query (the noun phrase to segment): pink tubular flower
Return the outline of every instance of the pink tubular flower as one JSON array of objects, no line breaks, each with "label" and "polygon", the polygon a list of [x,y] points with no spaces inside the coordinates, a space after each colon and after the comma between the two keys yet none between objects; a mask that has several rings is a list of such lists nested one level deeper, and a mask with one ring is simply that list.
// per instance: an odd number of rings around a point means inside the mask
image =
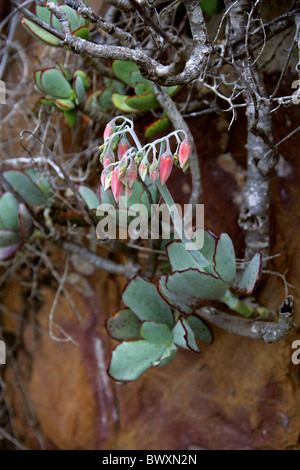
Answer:
[{"label": "pink tubular flower", "polygon": [[111,121],[106,125],[103,136],[104,137],[104,141],[108,139],[113,133],[115,129],[115,126],[114,122]]},{"label": "pink tubular flower", "polygon": [[189,157],[191,149],[191,145],[187,138],[185,138],[183,142],[180,145],[178,155],[180,166],[182,168],[184,167]]},{"label": "pink tubular flower", "polygon": [[168,150],[161,155],[159,171],[160,175],[161,184],[164,185],[166,181],[169,177],[171,173],[173,166],[173,157],[172,155]]},{"label": "pink tubular flower", "polygon": [[111,188],[115,201],[118,203],[120,197],[123,191],[124,187],[123,183],[120,181],[119,176],[119,172],[118,168],[116,168],[113,170],[111,183]]},{"label": "pink tubular flower", "polygon": [[118,146],[118,159],[121,160],[124,155],[130,147],[130,144],[128,140],[125,136],[123,136]]}]

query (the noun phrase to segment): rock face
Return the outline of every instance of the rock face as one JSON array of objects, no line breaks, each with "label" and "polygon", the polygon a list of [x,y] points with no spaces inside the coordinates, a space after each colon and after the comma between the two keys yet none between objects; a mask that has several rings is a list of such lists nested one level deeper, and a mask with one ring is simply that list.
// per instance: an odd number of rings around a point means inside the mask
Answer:
[{"label": "rock face", "polygon": [[[295,327],[286,338],[273,345],[232,335],[213,327],[215,339],[212,345],[202,345],[200,355],[181,351],[174,362],[165,368],[151,369],[136,382],[124,385],[113,382],[106,374],[110,349],[115,345],[107,337],[104,326],[105,318],[119,307],[120,292],[126,280],[71,265],[65,285],[73,304],[63,294],[56,299],[57,284],[41,279],[40,304],[32,303],[27,293],[13,279],[6,284],[1,306],[2,316],[0,327],[8,344],[19,346],[5,367],[0,366],[12,417],[11,434],[17,436],[18,442],[30,449],[145,449],[149,450],[224,449],[300,449],[300,365],[294,365],[291,360],[293,340],[300,339],[300,300],[298,292],[300,283],[300,264],[297,257],[300,247],[300,163],[298,153],[300,138],[298,133],[280,147],[282,157],[275,171],[272,184],[273,198],[270,210],[271,226],[271,255],[281,255],[272,259],[257,292],[259,302],[276,311],[286,295],[283,280],[275,273],[284,274],[295,289],[289,287],[289,293],[295,296]],[[216,232],[228,232],[235,244],[237,256],[242,257],[244,247],[243,236],[237,222],[246,167],[246,124],[244,114],[240,114],[229,135],[224,117],[202,117],[188,121],[197,144],[203,179],[204,190],[201,202],[205,203],[205,222]],[[299,119],[299,110],[295,107],[282,110],[275,118],[275,142],[279,141],[295,128]],[[170,178],[170,188],[180,202],[187,202],[191,178],[175,169]],[[68,343],[55,341],[49,334],[49,312],[53,314],[53,322],[73,339]],[[65,255],[57,249],[51,255],[63,273]],[[281,92],[288,95],[295,76],[291,75]],[[268,82],[272,89],[279,74],[269,75]],[[64,334],[53,325],[53,334],[63,340]],[[5,440],[0,445],[5,448],[11,445]]]}]

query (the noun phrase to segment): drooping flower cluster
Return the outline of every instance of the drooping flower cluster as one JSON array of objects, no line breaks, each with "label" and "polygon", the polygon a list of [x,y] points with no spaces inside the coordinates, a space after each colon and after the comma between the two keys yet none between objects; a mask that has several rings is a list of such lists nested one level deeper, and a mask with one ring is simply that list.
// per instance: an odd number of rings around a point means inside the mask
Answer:
[{"label": "drooping flower cluster", "polygon": [[[165,137],[155,141],[142,147],[133,127],[133,123],[129,119],[122,117],[117,117],[108,123],[104,131],[104,143],[100,149],[102,150],[100,160],[103,165],[103,170],[101,176],[101,183],[105,190],[110,188],[117,203],[124,190],[127,198],[131,196],[133,190],[133,186],[138,176],[144,181],[148,175],[152,182],[164,185],[169,177],[171,173],[174,163],[182,169],[186,169],[188,165],[188,161],[191,149],[191,145],[185,132],[181,130],[175,131]],[[175,153],[172,153],[170,146],[170,138],[174,136],[176,138],[177,146]],[[128,139],[129,135],[134,144],[131,144]],[[120,124],[116,124],[119,119],[124,121]],[[184,133],[184,140],[179,136]],[[159,152],[156,150],[159,146]]]}]

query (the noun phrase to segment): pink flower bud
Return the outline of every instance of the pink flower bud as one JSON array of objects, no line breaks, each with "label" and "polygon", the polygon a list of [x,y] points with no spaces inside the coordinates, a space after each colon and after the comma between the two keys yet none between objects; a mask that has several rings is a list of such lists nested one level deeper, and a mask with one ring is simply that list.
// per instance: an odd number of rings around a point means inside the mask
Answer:
[{"label": "pink flower bud", "polygon": [[124,187],[123,183],[120,181],[119,176],[119,172],[118,167],[113,170],[111,184],[111,189],[116,202],[118,203],[120,197],[123,191]]},{"label": "pink flower bud", "polygon": [[142,180],[143,181],[144,181],[148,172],[149,166],[148,160],[143,159],[139,166],[139,174]]},{"label": "pink flower bud", "polygon": [[163,185],[169,177],[171,173],[173,166],[173,157],[171,153],[167,151],[161,155],[159,171],[160,175],[161,184]]},{"label": "pink flower bud", "polygon": [[150,166],[149,171],[149,176],[150,178],[154,183],[159,177],[158,162],[155,158]]},{"label": "pink flower bud", "polygon": [[115,129],[115,125],[111,120],[106,126],[106,127],[104,131],[103,138],[104,136],[104,141],[108,139],[113,133]]},{"label": "pink flower bud", "polygon": [[178,155],[180,166],[182,168],[184,167],[189,157],[191,149],[191,145],[187,138],[180,144]]},{"label": "pink flower bud", "polygon": [[104,155],[102,162],[104,168],[107,168],[110,164],[115,162],[115,158],[113,153],[108,153]]},{"label": "pink flower bud", "polygon": [[118,146],[118,159],[121,160],[124,155],[129,148],[130,148],[130,144],[126,137],[122,137],[122,138]]},{"label": "pink flower bud", "polygon": [[130,189],[133,188],[134,182],[136,181],[137,175],[137,169],[135,163],[132,161],[129,165],[127,171],[127,182],[128,186]]}]

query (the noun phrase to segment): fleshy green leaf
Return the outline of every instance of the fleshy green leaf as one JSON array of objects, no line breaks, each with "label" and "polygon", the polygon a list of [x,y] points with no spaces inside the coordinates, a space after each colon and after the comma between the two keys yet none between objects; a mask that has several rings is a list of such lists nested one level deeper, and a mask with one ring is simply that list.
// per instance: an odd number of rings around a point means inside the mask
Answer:
[{"label": "fleshy green leaf", "polygon": [[171,309],[161,297],[158,292],[154,284],[137,275],[127,284],[122,296],[123,302],[143,321],[151,321],[159,323],[165,323],[172,329],[174,322]]},{"label": "fleshy green leaf", "polygon": [[48,200],[52,197],[53,193],[52,192],[50,183],[47,177],[36,168],[30,168],[32,169],[27,169],[24,171],[31,179],[42,191],[46,199]]},{"label": "fleshy green leaf", "polygon": [[175,344],[184,349],[188,349],[197,352],[201,352],[196,342],[194,333],[192,329],[186,320],[182,317],[180,317],[172,331],[173,335],[173,340]]},{"label": "fleshy green leaf", "polygon": [[41,74],[40,81],[42,88],[46,93],[55,98],[62,99],[66,99],[70,98],[71,94],[71,88],[70,84],[66,79],[62,73],[56,68],[50,68],[43,70]]},{"label": "fleshy green leaf", "polygon": [[145,132],[145,136],[146,138],[150,138],[155,136],[165,131],[170,127],[171,123],[169,117],[165,116],[155,121],[146,127]]},{"label": "fleshy green leaf", "polygon": [[133,86],[131,80],[131,72],[139,70],[137,65],[131,62],[118,60],[114,60],[112,68],[114,73],[117,78],[121,80],[125,83],[130,86]]},{"label": "fleshy green leaf", "polygon": [[163,354],[165,349],[165,345],[160,345],[149,342],[145,340],[139,340],[135,341],[126,341],[118,345],[112,352],[110,365],[107,373],[114,379],[118,381],[130,381],[135,380],[155,363]]},{"label": "fleshy green leaf", "polygon": [[177,240],[169,243],[166,247],[166,251],[172,271],[182,271],[186,270],[190,268],[198,269],[203,271],[205,270],[201,268],[207,267],[207,263],[204,262],[203,265],[197,262],[188,250],[187,250],[182,242]]},{"label": "fleshy green leaf", "polygon": [[230,284],[234,281],[236,274],[236,261],[234,247],[231,239],[227,234],[223,233],[218,239],[216,244],[216,248],[214,257],[215,269],[216,273],[223,279]]},{"label": "fleshy green leaf", "polygon": [[75,92],[76,96],[76,104],[78,105],[83,102],[83,101],[85,97],[85,89],[84,84],[80,76],[76,76],[74,79],[73,84],[73,88]]},{"label": "fleshy green leaf", "polygon": [[18,232],[11,231],[5,230],[0,230],[0,247],[7,247],[15,244],[19,242],[20,242],[20,238]]},{"label": "fleshy green leaf", "polygon": [[133,113],[138,112],[138,110],[130,107],[126,102],[127,98],[129,98],[128,96],[119,94],[117,93],[113,93],[112,96],[112,101],[115,107],[120,110],[127,113]]},{"label": "fleshy green leaf", "polygon": [[192,313],[199,305],[203,299],[216,300],[221,299],[229,287],[223,280],[212,275],[195,269],[189,269],[185,271],[176,271],[166,276],[161,276],[159,279],[159,290],[162,296],[165,297],[169,304],[185,313]]},{"label": "fleshy green leaf", "polygon": [[172,342],[172,334],[170,329],[167,324],[157,323],[149,321],[143,321],[141,328],[141,336],[146,340],[152,343],[158,344],[162,344],[167,345]]},{"label": "fleshy green leaf", "polygon": [[81,37],[79,38],[87,40],[89,39],[90,32],[88,28],[86,27],[79,27],[79,28],[73,31],[72,34],[77,37]]},{"label": "fleshy green leaf", "polygon": [[118,311],[107,319],[106,324],[106,328],[108,333],[110,337],[119,341],[139,339],[141,338],[140,330],[142,323],[140,319],[129,309],[123,309]]},{"label": "fleshy green leaf", "polygon": [[[35,12],[36,16],[50,25],[51,16],[51,12],[48,9],[48,8],[37,5],[35,5]],[[57,5],[57,2],[56,3]]]},{"label": "fleshy green leaf", "polygon": [[23,17],[21,21],[23,25],[28,31],[28,32],[43,43],[49,46],[55,47],[59,47],[60,43],[60,39],[49,33],[38,26],[33,22]]},{"label": "fleshy green leaf", "polygon": [[154,109],[159,106],[159,104],[155,96],[151,93],[148,93],[141,96],[133,96],[127,97],[126,102],[127,105],[131,108],[136,109],[140,111],[148,111]]},{"label": "fleshy green leaf", "polygon": [[81,185],[78,185],[78,190],[81,195],[87,204],[90,210],[91,209],[97,209],[100,203],[98,196],[95,193],[92,189],[87,186],[83,184],[79,184]]},{"label": "fleshy green leaf", "polygon": [[196,339],[200,340],[210,345],[213,341],[213,337],[211,332],[207,325],[198,317],[194,315],[190,315],[186,320],[189,325],[191,328],[194,334]]},{"label": "fleshy green leaf", "polygon": [[139,96],[142,95],[149,93],[155,94],[153,88],[145,83],[141,82],[138,82],[135,86],[135,94]]},{"label": "fleshy green leaf", "polygon": [[56,99],[55,102],[56,105],[59,110],[64,111],[69,111],[74,109],[75,108],[75,104],[72,100],[68,99]]},{"label": "fleshy green leaf", "polygon": [[[74,10],[70,7],[67,5],[60,5],[59,7],[66,15],[70,24],[71,31],[73,32],[79,28],[79,17],[75,10]],[[53,27],[59,31],[62,31],[60,19],[59,21],[54,14],[51,17],[51,23]]]},{"label": "fleshy green leaf", "polygon": [[83,83],[86,92],[89,89],[90,85],[90,81],[87,74],[82,70],[81,69],[77,69],[74,73],[74,77],[75,79],[78,75],[80,77]]},{"label": "fleshy green leaf", "polygon": [[76,109],[72,109],[74,110],[65,110],[64,112],[64,116],[67,122],[69,127],[71,128],[75,126],[77,118],[77,113]]},{"label": "fleshy green leaf", "polygon": [[3,172],[4,177],[21,197],[30,205],[46,205],[46,198],[44,194],[40,188],[32,181],[30,177],[23,172],[16,170],[8,170]]},{"label": "fleshy green leaf", "polygon": [[14,231],[18,231],[18,208],[19,204],[15,197],[11,193],[7,192],[1,196],[0,201],[0,218],[6,229]]},{"label": "fleshy green leaf", "polygon": [[261,275],[262,261],[262,253],[257,253],[252,259],[245,271],[240,281],[237,282],[237,287],[241,294],[250,295],[255,289],[259,281]]}]

